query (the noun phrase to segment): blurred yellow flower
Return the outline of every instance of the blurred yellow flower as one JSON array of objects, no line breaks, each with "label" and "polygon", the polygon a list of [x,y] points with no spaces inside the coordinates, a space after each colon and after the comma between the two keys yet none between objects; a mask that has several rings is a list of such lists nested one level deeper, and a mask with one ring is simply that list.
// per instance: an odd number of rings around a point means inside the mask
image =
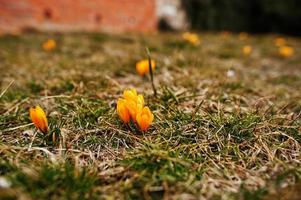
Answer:
[{"label": "blurred yellow flower", "polygon": [[248,37],[248,33],[244,32],[240,32],[242,33],[239,33],[239,39],[242,40],[246,40]]},{"label": "blurred yellow flower", "polygon": [[245,56],[249,56],[250,55],[252,51],[252,47],[248,45],[245,45],[242,49],[242,51]]},{"label": "blurred yellow flower", "polygon": [[[141,75],[142,76],[143,76],[148,73],[149,73],[149,60],[147,59],[143,59],[145,60],[142,60],[136,63],[136,69],[137,73]],[[156,63],[155,62],[152,58],[151,61],[152,70],[156,69],[155,68]]]},{"label": "blurred yellow flower", "polygon": [[48,123],[45,112],[43,110],[40,106],[33,106],[35,107],[31,107],[29,111],[30,115],[30,117],[36,128],[40,130],[43,133],[47,133],[48,131]]},{"label": "blurred yellow flower", "polygon": [[56,41],[52,39],[48,39],[48,40],[44,42],[42,46],[45,51],[50,51],[56,48]]},{"label": "blurred yellow flower", "polygon": [[277,47],[284,46],[286,45],[286,41],[285,38],[279,37],[277,37],[274,42]]},{"label": "blurred yellow flower", "polygon": [[128,123],[130,120],[130,115],[129,111],[127,107],[127,103],[125,99],[119,98],[117,102],[117,112],[120,118],[124,123]]},{"label": "blurred yellow flower", "polygon": [[188,32],[186,32],[182,34],[182,38],[186,41],[194,45],[199,45],[200,43],[200,39],[197,34]]},{"label": "blurred yellow flower", "polygon": [[146,131],[149,127],[153,121],[154,117],[154,116],[151,112],[149,108],[146,106],[137,114],[136,121],[137,119],[137,123],[139,127],[142,131]]},{"label": "blurred yellow flower", "polygon": [[294,49],[292,47],[286,46],[282,46],[281,48],[280,46],[278,51],[280,56],[284,57],[285,58],[291,57],[294,53]]}]

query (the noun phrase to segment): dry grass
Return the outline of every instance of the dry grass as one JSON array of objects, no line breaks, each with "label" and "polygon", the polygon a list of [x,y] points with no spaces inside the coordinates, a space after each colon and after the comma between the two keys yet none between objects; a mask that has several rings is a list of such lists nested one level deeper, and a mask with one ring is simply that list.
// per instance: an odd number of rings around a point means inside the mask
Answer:
[{"label": "dry grass", "polygon": [[[301,138],[300,132],[301,96],[300,92],[301,80],[301,40],[297,38],[288,38],[288,43],[295,48],[296,53],[292,58],[284,59],[279,57],[273,42],[276,36],[252,36],[241,42],[236,35],[224,36],[217,34],[201,33],[202,43],[198,48],[184,43],[179,35],[164,34],[154,35],[130,35],[76,34],[63,35],[59,34],[27,34],[20,36],[1,36],[0,43],[1,98],[0,103],[0,181],[8,183],[9,187],[0,187],[0,198],[17,199],[230,199],[296,199],[300,196],[301,156],[300,152]],[[133,126],[127,127],[120,122],[115,112],[115,102],[125,88],[135,88],[146,97],[146,101],[155,115],[155,122],[148,132],[142,134]],[[34,130],[28,115],[29,106],[40,104],[47,112],[50,121],[51,131],[57,133],[57,143],[53,144],[38,134],[30,147]],[[158,91],[158,98],[153,97],[149,79],[136,76],[134,65],[136,61],[146,57],[145,49],[146,45],[151,51],[152,57],[157,60],[158,66],[155,72],[155,81]],[[41,43],[49,38],[54,38],[58,43],[58,47],[52,52],[44,52],[41,48]],[[242,55],[241,48],[245,45],[252,45],[253,51],[249,57]]]}]

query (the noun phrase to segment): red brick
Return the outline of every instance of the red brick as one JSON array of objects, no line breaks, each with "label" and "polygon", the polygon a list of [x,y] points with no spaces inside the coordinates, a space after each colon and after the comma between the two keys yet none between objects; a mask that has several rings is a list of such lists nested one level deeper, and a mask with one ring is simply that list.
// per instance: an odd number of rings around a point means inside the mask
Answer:
[{"label": "red brick", "polygon": [[0,0],[0,32],[16,32],[28,28],[32,28],[40,30],[65,31],[96,31],[119,32],[135,31],[142,32],[150,32],[156,30],[157,21],[155,11],[155,0]]}]

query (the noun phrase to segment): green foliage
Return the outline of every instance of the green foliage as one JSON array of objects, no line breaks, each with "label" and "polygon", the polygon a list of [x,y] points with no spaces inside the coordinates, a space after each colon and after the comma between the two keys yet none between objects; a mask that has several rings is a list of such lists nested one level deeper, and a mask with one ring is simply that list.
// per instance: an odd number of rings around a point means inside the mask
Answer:
[{"label": "green foliage", "polygon": [[[170,151],[165,147],[155,144],[149,144],[145,143],[143,146],[136,148],[132,151],[128,153],[124,160],[121,161],[124,166],[127,166],[136,173],[138,176],[133,183],[130,188],[126,188],[126,192],[130,197],[135,199],[140,195],[139,191],[143,190],[147,190],[151,187],[155,186],[159,186],[163,184],[172,185],[187,181],[191,177],[193,177],[193,182],[200,180],[202,175],[202,171],[194,170],[192,167],[193,163],[188,159],[185,158],[182,154],[175,151]],[[155,199],[158,194],[162,199],[162,193],[154,192],[148,192]]]},{"label": "green foliage", "polygon": [[[259,36],[250,35],[242,42],[236,33],[223,38],[218,34],[200,33],[202,43],[198,46],[192,46],[182,41],[180,34],[162,34],[142,36],[133,34],[115,35],[77,33],[71,34],[47,34],[36,33],[22,35],[18,37],[6,36],[0,37],[0,57],[0,71],[3,72],[2,91],[14,79],[14,83],[3,93],[0,102],[0,176],[13,184],[4,191],[15,197],[27,199],[207,199],[261,199],[269,196],[272,190],[282,195],[290,188],[279,189],[286,185],[298,188],[300,177],[300,152],[301,142],[300,125],[301,96],[299,91],[300,75],[299,61],[300,38],[287,37],[287,44],[295,48],[296,54],[290,58],[280,59],[274,54],[278,51],[274,44],[275,35]],[[133,122],[124,125],[116,113],[116,101],[124,89],[133,87],[144,95],[146,104],[153,112],[155,119],[149,130],[142,132],[137,129]],[[145,57],[145,45],[152,48],[152,56],[158,63],[154,76],[159,95],[154,98],[148,77],[142,78],[135,73],[135,62]],[[28,108],[37,103],[45,109],[51,129],[49,135],[42,135],[39,131],[33,141],[34,127],[29,119]],[[52,52],[45,52],[41,47],[42,42],[49,38],[56,38],[59,49]],[[248,44],[255,50],[249,57],[241,56],[241,47]],[[52,142],[52,135],[55,131],[58,140]],[[236,72],[229,77],[226,72],[230,69]]]},{"label": "green foliage", "polygon": [[67,163],[63,165],[51,165],[47,164],[33,172],[36,176],[32,176],[22,171],[17,171],[12,175],[11,179],[14,186],[22,187],[26,191],[34,198],[49,199],[91,199],[93,196],[92,187],[95,183],[95,176],[88,171],[84,168],[80,169],[76,169],[73,165]]},{"label": "green foliage", "polygon": [[257,124],[261,121],[261,117],[253,114],[250,114],[246,116],[233,115],[226,119],[223,123],[224,131],[225,136],[229,135],[233,139],[235,143],[240,143],[244,141],[252,139],[254,137],[253,132]]}]

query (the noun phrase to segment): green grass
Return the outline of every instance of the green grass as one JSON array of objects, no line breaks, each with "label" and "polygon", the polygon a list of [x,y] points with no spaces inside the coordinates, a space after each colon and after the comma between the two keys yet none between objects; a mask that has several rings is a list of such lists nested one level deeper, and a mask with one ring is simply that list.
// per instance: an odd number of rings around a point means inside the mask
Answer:
[{"label": "green grass", "polygon": [[[300,118],[301,108],[300,80],[301,66],[301,38],[287,37],[289,45],[295,48],[296,53],[293,57],[285,59],[279,57],[273,42],[276,35],[251,35],[246,41],[240,41],[235,33],[226,37],[212,33],[199,33],[202,41],[200,46],[192,46],[182,41],[180,34],[135,35],[137,34],[113,35],[94,33],[53,34],[34,33],[17,36],[0,36],[0,94],[4,91],[0,99],[0,178],[9,183],[9,187],[0,187],[0,199],[204,199],[258,199],[269,200],[281,197],[288,200],[300,196],[301,122]],[[144,96],[146,103],[154,113],[155,119],[149,130],[143,133],[136,128],[134,124],[127,126],[120,121],[115,111],[116,101],[122,94],[123,90],[134,87]],[[135,65],[137,61],[146,57],[145,47],[149,48],[158,65],[154,73],[158,96],[154,97],[148,76],[143,78],[136,74]],[[37,104],[41,105],[45,110],[49,120],[50,134],[45,137],[38,133],[33,141],[34,128],[30,121],[28,111],[29,107]],[[49,53],[42,50],[41,45],[48,37],[57,40],[57,48]],[[245,45],[252,45],[253,51],[249,57],[242,55],[241,48]],[[227,76],[228,70],[233,70],[233,76]],[[53,142],[52,133],[57,137]]]}]

